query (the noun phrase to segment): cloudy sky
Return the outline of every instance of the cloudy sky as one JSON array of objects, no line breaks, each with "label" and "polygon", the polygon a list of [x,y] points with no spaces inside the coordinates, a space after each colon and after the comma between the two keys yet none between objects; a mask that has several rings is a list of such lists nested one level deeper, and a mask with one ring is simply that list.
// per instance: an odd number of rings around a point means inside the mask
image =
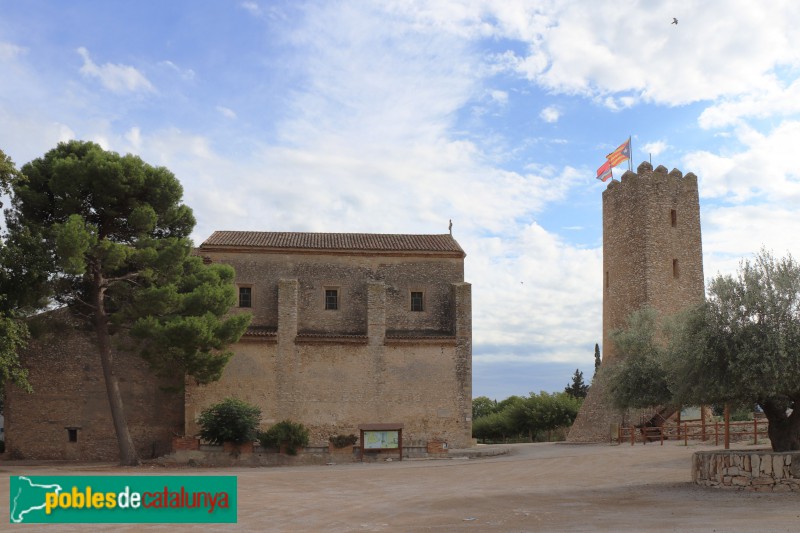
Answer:
[{"label": "cloudy sky", "polygon": [[644,160],[699,175],[705,275],[734,271],[740,259],[765,246],[780,254],[799,251],[800,149],[800,3],[793,0],[615,1],[424,0],[368,1],[93,1],[69,2],[0,0],[0,147],[20,166],[69,138],[92,140],[113,151],[135,153],[151,164],[167,166],[180,180],[198,221],[194,239],[199,244],[215,230],[445,233],[452,218],[454,236],[468,253],[465,279],[473,284],[474,394],[501,399],[513,394],[564,389],[576,367],[592,376],[594,343],[601,341],[601,195],[605,185],[593,177],[609,151],[632,135],[634,167]]}]

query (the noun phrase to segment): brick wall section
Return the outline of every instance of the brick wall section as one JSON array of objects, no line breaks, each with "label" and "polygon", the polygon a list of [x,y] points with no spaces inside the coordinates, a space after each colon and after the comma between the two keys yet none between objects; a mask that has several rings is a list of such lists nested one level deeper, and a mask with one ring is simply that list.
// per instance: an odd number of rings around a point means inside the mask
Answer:
[{"label": "brick wall section", "polygon": [[[451,448],[471,445],[471,286],[463,281],[463,253],[382,253],[205,249],[201,246],[199,253],[215,262],[230,263],[237,271],[237,283],[253,286],[255,325],[277,328],[277,342],[253,340],[240,342],[220,382],[203,386],[187,385],[185,415],[187,436],[197,432],[196,419],[204,408],[230,395],[260,406],[263,414],[263,429],[285,418],[305,424],[311,431],[311,446],[327,446],[329,435],[357,433],[359,424],[401,421],[404,425],[404,445],[422,445],[434,437],[446,440]],[[324,310],[324,291],[327,286],[341,290],[340,310]],[[424,291],[425,311],[410,311],[410,291]]]},{"label": "brick wall section", "polygon": [[[56,330],[30,342],[28,348],[21,353],[22,364],[29,369],[29,378],[35,392],[28,394],[11,385],[7,387],[5,408],[6,452],[11,458],[99,461],[116,461],[119,457],[117,440],[113,427],[99,356],[93,339],[65,311],[50,313],[51,322]],[[172,437],[183,432],[183,394],[162,391],[161,387],[179,385],[179,383],[156,379],[141,358],[132,353],[118,352],[114,360],[114,369],[119,377],[128,425],[140,458],[160,456],[170,451]],[[68,428],[77,428],[77,442],[68,442]]]},{"label": "brick wall section", "polygon": [[[636,172],[626,171],[619,182],[612,181],[603,193],[603,363],[606,368],[615,361],[615,348],[609,337],[611,331],[624,327],[626,319],[632,312],[647,304],[654,308],[663,316],[668,316],[704,299],[704,287],[699,202],[697,178],[692,172],[684,176],[676,168],[669,172],[662,165],[654,169],[648,162],[642,162]],[[623,414],[612,412],[603,386],[592,386],[567,439],[572,442],[606,442],[610,425],[622,420],[637,422],[643,412]]]}]

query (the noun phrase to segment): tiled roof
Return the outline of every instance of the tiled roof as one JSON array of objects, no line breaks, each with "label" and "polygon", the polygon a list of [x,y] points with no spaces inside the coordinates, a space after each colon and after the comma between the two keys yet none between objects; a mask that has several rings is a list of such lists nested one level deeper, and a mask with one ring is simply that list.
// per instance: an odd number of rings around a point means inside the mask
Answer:
[{"label": "tiled roof", "polygon": [[200,249],[220,247],[243,248],[286,249],[332,251],[412,252],[456,253],[463,256],[464,252],[460,246],[450,234],[417,235],[405,234],[320,233],[281,232],[229,231],[216,231],[201,245]]},{"label": "tiled roof", "polygon": [[244,334],[244,336],[255,337],[277,337],[277,331],[275,327],[254,326],[250,325],[247,329]]}]

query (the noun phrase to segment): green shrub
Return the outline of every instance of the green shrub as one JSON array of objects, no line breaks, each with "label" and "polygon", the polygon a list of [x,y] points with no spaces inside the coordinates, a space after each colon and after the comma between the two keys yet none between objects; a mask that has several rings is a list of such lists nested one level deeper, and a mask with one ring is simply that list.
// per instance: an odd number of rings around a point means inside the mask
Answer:
[{"label": "green shrub", "polygon": [[261,417],[260,409],[243,401],[233,398],[228,398],[202,411],[198,424],[201,426],[200,437],[209,443],[218,445],[224,442],[232,442],[238,444],[254,440],[257,436],[257,430]]},{"label": "green shrub", "polygon": [[343,448],[347,446],[352,446],[358,441],[358,437],[354,434],[346,435],[338,434],[340,435],[331,436],[329,439],[330,443],[336,448]]},{"label": "green shrub", "polygon": [[263,447],[268,448],[277,448],[285,445],[288,455],[295,455],[298,448],[307,446],[309,442],[309,432],[307,428],[301,424],[292,422],[288,420],[284,420],[274,425],[264,432],[258,433],[258,439]]}]

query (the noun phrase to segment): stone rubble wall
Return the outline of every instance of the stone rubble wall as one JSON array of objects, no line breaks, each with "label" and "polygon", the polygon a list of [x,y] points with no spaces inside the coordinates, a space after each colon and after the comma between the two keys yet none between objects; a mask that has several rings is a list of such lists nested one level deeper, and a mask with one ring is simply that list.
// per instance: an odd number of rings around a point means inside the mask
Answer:
[{"label": "stone rubble wall", "polygon": [[800,492],[800,452],[774,452],[767,450],[730,450],[722,451],[696,452],[693,457],[692,472],[693,481],[698,485],[728,489],[734,489],[764,492]]}]

